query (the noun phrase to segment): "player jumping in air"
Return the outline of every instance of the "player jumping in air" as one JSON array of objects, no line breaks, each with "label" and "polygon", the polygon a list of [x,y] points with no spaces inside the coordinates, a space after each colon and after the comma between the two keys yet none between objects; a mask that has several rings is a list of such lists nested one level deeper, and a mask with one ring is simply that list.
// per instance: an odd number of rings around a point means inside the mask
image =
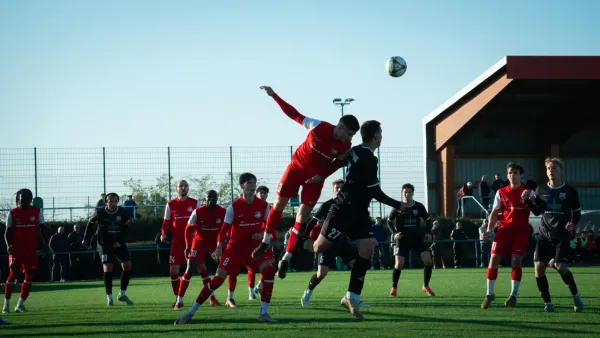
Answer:
[{"label": "player jumping in air", "polygon": [[[414,188],[413,184],[404,184],[402,187],[403,202],[405,207],[404,211],[399,213],[397,209],[392,209],[388,218],[387,225],[396,242],[394,247],[395,263],[393,274],[392,288],[390,292],[390,297],[396,297],[397,293],[397,286],[406,258],[411,250],[418,250],[420,254],[421,259],[424,263],[424,283],[421,290],[431,296],[436,296],[429,286],[432,273],[433,263],[430,246],[426,245],[424,241],[432,239],[431,228],[432,227],[431,220],[424,205],[418,202],[413,200]],[[422,218],[425,222],[425,230],[423,231],[420,224]]]},{"label": "player jumping in air", "polygon": [[400,211],[404,210],[403,203],[387,196],[380,188],[378,176],[378,161],[373,152],[380,146],[382,138],[382,130],[378,121],[365,121],[360,128],[362,144],[351,148],[348,160],[348,168],[345,183],[335,199],[335,203],[331,207],[322,228],[321,233],[313,245],[314,252],[322,253],[330,249],[335,242],[350,239],[357,245],[358,254],[352,267],[348,292],[341,300],[341,304],[348,309],[351,314],[359,319],[363,318],[359,308],[360,304],[360,296],[363,286],[366,272],[370,266],[374,248],[377,242],[373,237],[372,228],[372,223],[369,213],[369,206],[373,198]]},{"label": "player jumping in air", "polygon": [[581,208],[577,191],[572,187],[564,183],[562,178],[563,164],[558,158],[549,158],[544,161],[549,182],[545,185],[541,185],[537,187],[534,198],[527,193],[524,197],[527,204],[536,216],[542,214],[540,231],[538,235],[534,257],[535,265],[535,275],[538,288],[545,303],[544,312],[554,312],[554,306],[551,301],[548,281],[545,273],[547,264],[553,258],[555,262],[554,266],[565,283],[569,288],[574,300],[574,311],[579,312],[583,311],[583,302],[572,274],[566,263],[570,248],[570,237],[581,217]]},{"label": "player jumping in air", "polygon": [[[172,226],[171,235],[171,247],[169,256],[170,274],[173,294],[177,298],[171,307],[175,308],[179,291],[180,283],[180,266],[186,263],[185,250],[186,246],[185,231],[188,221],[193,211],[200,206],[198,201],[188,196],[189,188],[189,184],[184,180],[180,180],[176,184],[177,197],[168,202],[165,208],[165,213],[161,231],[161,241],[165,243],[167,233]],[[211,306],[218,306],[218,303],[214,303],[211,297]]]},{"label": "player jumping in air", "polygon": [[488,238],[490,233],[497,224],[499,212],[502,211],[502,216],[499,221],[500,225],[493,240],[490,263],[487,272],[487,297],[481,305],[482,309],[488,309],[495,298],[494,287],[498,272],[498,265],[503,257],[511,257],[512,272],[511,277],[511,292],[509,297],[505,302],[505,307],[515,307],[522,274],[521,263],[526,253],[529,239],[529,218],[530,210],[523,198],[529,194],[528,189],[520,183],[525,169],[519,164],[510,162],[507,166],[507,174],[510,184],[498,190],[495,197],[488,225],[488,231],[483,234],[484,239]]},{"label": "player jumping in air", "polygon": [[[217,191],[210,190],[206,192],[205,201],[206,204],[194,210],[189,219],[185,231],[185,241],[186,245],[184,253],[187,258],[187,268],[180,283],[177,299],[174,310],[179,310],[184,307],[183,298],[189,285],[193,270],[196,269],[201,277],[205,286],[209,283],[210,277],[205,262],[205,257],[215,251],[217,243],[217,237],[225,217],[225,209],[217,205],[218,197]],[[218,303],[214,295],[210,295],[211,303]]]},{"label": "player jumping in air", "polygon": [[[103,265],[104,277],[104,284],[107,296],[107,306],[113,306],[112,287],[113,277],[112,273],[113,269],[112,259],[114,255],[120,263],[122,268],[120,293],[117,299],[129,305],[135,304],[127,297],[126,292],[131,274],[131,262],[130,253],[126,245],[125,238],[126,232],[128,228],[129,214],[124,208],[118,206],[119,200],[119,196],[115,193],[110,193],[105,196],[106,206],[102,209],[96,209],[95,215],[88,221],[84,235],[84,239],[82,244],[85,248],[89,248],[90,239],[94,233],[97,235],[97,249]],[[97,229],[93,229],[97,224]]]},{"label": "player jumping in air", "polygon": [[[239,182],[243,192],[242,196],[231,204],[226,210],[225,220],[218,237],[217,247],[213,254],[215,259],[221,259],[215,276],[202,290],[192,307],[173,324],[178,325],[186,324],[194,315],[202,304],[208,299],[211,294],[221,286],[229,273],[239,273],[241,266],[247,264],[252,270],[260,272],[264,278],[261,299],[260,313],[258,320],[264,322],[275,322],[268,313],[269,306],[274,283],[275,270],[271,263],[273,256],[271,251],[267,251],[258,259],[252,259],[251,253],[261,241],[263,228],[269,208],[268,202],[255,197],[256,183],[256,177],[250,173],[244,173],[240,175]],[[224,241],[228,233],[230,234],[229,242],[223,251]]]},{"label": "player jumping in air", "polygon": [[312,210],[319,199],[324,180],[340,168],[351,146],[352,137],[359,129],[358,119],[351,115],[344,115],[335,126],[327,122],[306,117],[279,97],[271,87],[263,86],[262,89],[277,102],[286,115],[309,130],[306,140],[295,151],[291,162],[288,166],[279,183],[277,191],[277,197],[269,214],[262,242],[252,253],[253,257],[258,258],[269,248],[272,236],[282,217],[282,213],[290,198],[297,196],[300,186],[302,186],[301,203],[296,216],[296,221],[292,230],[285,253],[279,263],[278,276],[285,279],[291,258],[297,246],[296,241],[304,232]]},{"label": "player jumping in air", "polygon": [[30,205],[34,198],[32,192],[28,189],[20,189],[16,194],[16,203],[17,207],[9,211],[6,221],[5,239],[8,251],[8,264],[10,271],[5,287],[5,293],[4,304],[2,312],[7,314],[10,310],[10,299],[20,270],[25,276],[21,288],[20,297],[15,308],[15,312],[27,312],[24,303],[29,295],[38,265],[38,261],[36,245],[37,232],[39,232],[43,242],[43,247],[46,248],[46,240],[44,236],[44,219],[42,209]]}]

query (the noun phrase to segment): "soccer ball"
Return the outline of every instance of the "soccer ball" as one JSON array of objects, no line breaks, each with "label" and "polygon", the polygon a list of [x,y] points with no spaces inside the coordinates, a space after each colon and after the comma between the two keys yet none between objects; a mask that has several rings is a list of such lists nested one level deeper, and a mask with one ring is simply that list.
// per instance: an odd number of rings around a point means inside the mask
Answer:
[{"label": "soccer ball", "polygon": [[402,57],[398,56],[392,56],[387,60],[385,68],[386,68],[386,72],[391,76],[394,77],[400,77],[405,73],[407,69],[407,65],[405,60]]}]

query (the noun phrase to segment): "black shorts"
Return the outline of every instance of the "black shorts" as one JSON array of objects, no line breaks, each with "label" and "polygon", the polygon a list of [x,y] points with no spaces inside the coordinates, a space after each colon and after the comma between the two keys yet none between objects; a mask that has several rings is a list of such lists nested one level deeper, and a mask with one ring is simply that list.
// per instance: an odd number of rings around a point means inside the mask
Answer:
[{"label": "black shorts", "polygon": [[534,261],[539,262],[546,264],[553,259],[557,262],[567,262],[567,258],[571,250],[570,245],[570,239],[555,240],[547,239],[549,238],[539,237],[536,241],[536,245],[534,255]]},{"label": "black shorts", "polygon": [[349,263],[357,257],[358,251],[356,247],[350,245],[347,240],[343,240],[336,243],[329,249],[323,253],[319,254],[318,259],[318,264],[321,265],[326,266],[331,269],[336,267],[336,257],[340,257],[345,265],[349,265]]},{"label": "black shorts", "polygon": [[425,244],[423,234],[414,234],[410,235],[404,235],[401,239],[397,240],[394,247],[394,255],[397,256],[408,257],[410,251],[413,250],[417,251],[420,253],[426,251],[430,253],[431,249],[430,245]]},{"label": "black shorts", "polygon": [[347,237],[351,240],[357,240],[371,238],[373,237],[372,226],[372,222],[368,210],[357,211],[350,206],[346,205],[341,206],[334,204],[331,207],[321,229],[321,234],[331,242],[336,242],[341,239],[345,241]]},{"label": "black shorts", "polygon": [[118,262],[121,263],[126,262],[131,260],[130,253],[126,245],[122,243],[120,247],[114,248],[112,244],[108,244],[103,245],[97,244],[97,250],[99,254],[102,264],[110,263],[113,256],[117,258]]}]

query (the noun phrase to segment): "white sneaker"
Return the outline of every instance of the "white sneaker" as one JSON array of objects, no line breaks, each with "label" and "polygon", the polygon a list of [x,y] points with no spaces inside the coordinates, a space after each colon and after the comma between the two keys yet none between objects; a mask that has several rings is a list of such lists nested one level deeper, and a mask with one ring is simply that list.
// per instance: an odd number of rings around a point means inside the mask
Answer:
[{"label": "white sneaker", "polygon": [[271,317],[268,313],[264,313],[266,314],[259,315],[258,320],[260,322],[277,322],[276,320]]},{"label": "white sneaker", "polygon": [[301,305],[304,307],[308,307],[311,295],[310,290],[306,289],[308,290],[305,290],[303,295],[301,299]]},{"label": "white sneaker", "polygon": [[185,324],[192,319],[192,317],[187,311],[185,314],[174,322],[174,325],[181,325]]},{"label": "white sneaker", "polygon": [[249,294],[249,298],[247,299],[251,300],[255,300],[257,299],[255,294],[252,292],[250,293]]},{"label": "white sneaker", "polygon": [[24,306],[23,304],[19,304],[15,307],[14,311],[16,312],[20,312],[23,313],[27,312],[27,310]]}]

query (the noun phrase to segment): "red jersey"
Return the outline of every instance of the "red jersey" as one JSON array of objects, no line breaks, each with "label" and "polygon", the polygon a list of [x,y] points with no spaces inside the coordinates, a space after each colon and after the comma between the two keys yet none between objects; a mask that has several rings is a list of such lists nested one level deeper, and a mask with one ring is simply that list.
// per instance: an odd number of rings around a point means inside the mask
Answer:
[{"label": "red jersey", "polygon": [[499,217],[500,224],[499,228],[507,228],[514,229],[529,230],[529,220],[530,210],[526,204],[522,201],[521,194],[527,189],[524,185],[520,185],[517,189],[512,189],[510,185],[500,189],[497,191],[493,206],[494,209],[500,209],[502,212],[502,217]]},{"label": "red jersey", "polygon": [[13,228],[13,238],[11,243],[8,243],[16,253],[35,251],[37,246],[37,229],[40,224],[44,224],[44,217],[41,209],[33,206],[23,209],[20,206],[9,211],[6,222],[6,228]]},{"label": "red jersey", "polygon": [[[224,221],[226,212],[225,208],[221,207],[217,205],[214,210],[210,211],[207,206],[202,206],[194,210],[191,215],[188,222],[188,226],[186,229],[186,245],[191,247],[192,241],[197,241],[201,240],[207,243],[208,247],[214,247],[216,244],[219,231]],[[193,238],[191,231],[195,232]]]},{"label": "red jersey", "polygon": [[334,126],[327,122],[306,117],[300,113],[292,106],[287,103],[276,94],[272,96],[280,106],[284,113],[297,122],[305,127],[309,132],[304,142],[294,152],[290,166],[292,170],[305,172],[307,177],[311,177],[319,175],[325,178],[329,176],[340,168],[342,163],[336,160],[350,150],[351,146],[351,142],[340,142],[333,139]]},{"label": "red jersey", "polygon": [[[263,226],[267,219],[269,211],[269,206],[267,202],[257,198],[250,204],[246,203],[242,196],[229,206],[226,211],[225,220],[218,237],[218,242],[224,242],[225,238],[229,235],[228,247],[235,246],[251,250],[255,249],[262,242]],[[256,239],[252,239],[254,234],[262,235]]]},{"label": "red jersey", "polygon": [[163,235],[166,235],[171,225],[172,227],[172,241],[175,242],[180,240],[184,240],[186,226],[193,211],[200,206],[198,201],[189,197],[183,201],[181,201],[176,197],[167,203],[165,209],[165,213],[161,231]]}]

